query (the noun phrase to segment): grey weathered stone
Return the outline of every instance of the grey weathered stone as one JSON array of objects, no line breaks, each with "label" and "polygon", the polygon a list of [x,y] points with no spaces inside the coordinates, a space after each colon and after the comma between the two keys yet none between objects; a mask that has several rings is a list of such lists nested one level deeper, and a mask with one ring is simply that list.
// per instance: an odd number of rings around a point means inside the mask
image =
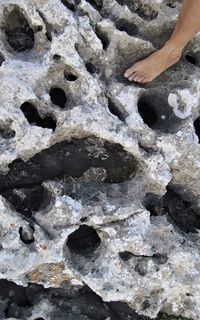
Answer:
[{"label": "grey weathered stone", "polygon": [[181,1],[151,0],[80,0],[0,0],[0,11],[0,198],[0,319],[23,319],[103,319],[107,320],[156,318],[162,312],[175,316],[181,316],[200,319],[200,258],[199,254],[200,202],[200,171],[199,160],[200,122],[199,118],[200,86],[199,74],[200,60],[200,38],[199,34],[188,44],[180,61],[151,83],[146,85],[138,85],[124,80],[123,73],[130,64],[148,55],[164,43],[174,27]]}]

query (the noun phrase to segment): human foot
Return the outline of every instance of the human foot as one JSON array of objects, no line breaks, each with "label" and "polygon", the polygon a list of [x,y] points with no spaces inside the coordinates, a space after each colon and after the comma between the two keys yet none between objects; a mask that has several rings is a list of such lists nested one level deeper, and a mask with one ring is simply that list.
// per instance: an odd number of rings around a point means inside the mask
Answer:
[{"label": "human foot", "polygon": [[145,83],[149,82],[153,80],[170,67],[177,62],[178,62],[181,56],[182,50],[180,49],[175,48],[169,45],[166,45],[157,51],[152,54],[147,58],[134,64],[131,68],[127,69],[124,75],[129,81],[132,81],[140,83]]}]

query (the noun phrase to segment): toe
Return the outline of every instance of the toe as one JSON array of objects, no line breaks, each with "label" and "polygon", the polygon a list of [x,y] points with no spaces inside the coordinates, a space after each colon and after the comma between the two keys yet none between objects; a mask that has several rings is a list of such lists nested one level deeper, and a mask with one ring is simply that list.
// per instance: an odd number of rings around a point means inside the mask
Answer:
[{"label": "toe", "polygon": [[138,76],[133,77],[133,81],[135,82],[139,82],[144,78],[140,75],[136,75]]},{"label": "toe", "polygon": [[129,81],[133,81],[135,77],[139,76],[138,75],[137,72],[134,72],[128,79]]},{"label": "toe", "polygon": [[137,78],[133,81],[140,83],[144,83],[143,82],[145,78],[144,76],[140,76],[136,77]]},{"label": "toe", "polygon": [[127,69],[125,73],[124,72],[124,77],[127,78],[128,78],[135,72],[135,68],[134,64],[131,68]]}]

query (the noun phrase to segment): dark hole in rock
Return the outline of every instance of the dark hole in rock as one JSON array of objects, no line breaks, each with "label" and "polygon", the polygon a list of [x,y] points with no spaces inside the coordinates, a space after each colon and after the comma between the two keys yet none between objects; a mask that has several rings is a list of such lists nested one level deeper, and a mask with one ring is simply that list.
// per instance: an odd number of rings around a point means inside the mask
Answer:
[{"label": "dark hole in rock", "polygon": [[40,152],[26,162],[20,161],[15,161],[10,167],[9,171],[6,175],[0,174],[0,191],[16,188],[24,188],[31,185],[41,184],[44,181],[54,179],[61,179],[69,177],[79,178],[90,168],[104,168],[107,174],[105,181],[107,183],[120,183],[126,181],[135,176],[138,168],[138,164],[134,157],[123,149],[122,145],[103,141],[91,136],[86,138],[79,139],[73,138],[69,141],[63,141],[52,146],[51,147]]},{"label": "dark hole in rock", "polygon": [[147,309],[151,306],[149,300],[145,300],[142,304],[142,309],[145,310]]},{"label": "dark hole in rock", "polygon": [[18,9],[13,9],[8,15],[6,19],[5,33],[6,35],[7,40],[11,47],[17,52],[21,52],[30,51],[34,46],[35,39],[34,34],[34,32],[32,28],[31,29],[27,20],[24,16]]},{"label": "dark hole in rock", "polygon": [[5,60],[4,56],[0,53],[0,67],[2,65]]},{"label": "dark hole in rock", "polygon": [[200,229],[200,217],[199,210],[192,207],[192,204],[184,198],[169,188],[168,188],[166,193],[163,198],[163,213],[167,214],[170,221],[179,227],[179,229],[187,233],[191,232],[195,233],[196,229]]},{"label": "dark hole in rock", "polygon": [[67,0],[61,0],[61,1],[65,7],[72,11],[75,11],[76,9],[76,8],[72,2],[73,1]]},{"label": "dark hole in rock", "polygon": [[103,48],[103,50],[107,50],[107,47],[108,49],[110,43],[109,39],[107,35],[104,31],[101,30],[99,26],[96,26],[95,31],[97,36],[101,41]]},{"label": "dark hole in rock", "polygon": [[25,227],[20,227],[19,229],[19,233],[21,241],[25,244],[29,244],[33,243],[35,239],[34,238],[34,234],[33,236],[35,229],[33,226],[27,226]]},{"label": "dark hole in rock", "polygon": [[133,256],[134,255],[130,252],[126,251],[122,252],[119,252],[119,257],[124,261],[126,261],[130,260]]},{"label": "dark hole in rock", "polygon": [[43,30],[43,26],[41,25],[40,24],[37,28],[38,33],[39,32]]},{"label": "dark hole in rock", "polygon": [[165,4],[171,8],[176,8],[176,5],[171,3],[167,4]]},{"label": "dark hole in rock", "polygon": [[41,186],[34,186],[36,187],[9,190],[1,193],[1,195],[5,198],[11,203],[15,210],[23,215],[28,218],[29,218],[36,212],[41,209],[48,207],[51,201],[51,196],[47,189]]},{"label": "dark hole in rock", "polygon": [[122,6],[125,5],[125,0],[116,0],[118,4]]},{"label": "dark hole in rock", "polygon": [[97,66],[90,62],[87,62],[85,65],[88,72],[92,74],[98,73],[99,71]]},{"label": "dark hole in rock", "polygon": [[177,117],[174,113],[173,108],[169,105],[168,101],[168,97],[169,93],[165,90],[157,89],[150,89],[142,94],[138,101],[138,110],[143,120],[151,129],[159,131],[165,133],[174,133],[178,131],[179,127],[183,120]]},{"label": "dark hole in rock", "polygon": [[77,80],[78,78],[77,74],[73,71],[68,69],[67,67],[64,72],[64,76],[67,81],[73,82]]},{"label": "dark hole in rock", "polygon": [[197,65],[197,63],[196,59],[193,55],[189,54],[186,54],[185,57],[188,62],[194,65]]},{"label": "dark hole in rock", "polygon": [[151,193],[147,193],[145,196],[144,203],[143,203],[145,208],[149,211],[151,216],[156,216],[161,215],[163,214],[162,209],[163,211],[163,203],[162,198],[155,194]]},{"label": "dark hole in rock", "polygon": [[168,260],[168,258],[167,254],[164,254],[156,253],[154,254],[153,254],[152,258],[155,263],[161,265],[161,264],[165,264]]},{"label": "dark hole in rock", "polygon": [[45,34],[48,41],[51,42],[52,42],[52,36],[51,31],[48,30]]},{"label": "dark hole in rock", "polygon": [[88,221],[88,218],[87,217],[83,217],[80,219],[80,223],[81,221],[82,223]]},{"label": "dark hole in rock", "polygon": [[117,116],[120,121],[125,121],[125,117],[121,111],[113,101],[109,98],[108,99],[108,106],[109,110],[113,115]]},{"label": "dark hole in rock", "polygon": [[31,103],[29,102],[24,102],[21,106],[20,108],[24,114],[24,115],[28,121],[31,125],[35,125],[40,127],[45,128],[53,129],[54,132],[56,128],[56,122],[52,116],[47,116],[43,118],[41,118],[36,107]]},{"label": "dark hole in rock", "polygon": [[[149,320],[150,318],[143,315],[139,315],[132,309],[131,309],[129,305],[123,302],[119,301],[114,301],[116,302],[109,302],[108,304],[109,308],[113,311],[113,320]],[[112,318],[110,319],[112,320]]]},{"label": "dark hole in rock", "polygon": [[54,62],[59,62],[61,60],[61,56],[57,54],[53,55],[53,58]]},{"label": "dark hole in rock", "polygon": [[198,136],[199,142],[200,144],[200,117],[198,118],[194,121],[194,126],[196,135]]},{"label": "dark hole in rock", "polygon": [[147,270],[146,261],[141,261],[139,262],[135,265],[134,271],[135,269],[136,273],[137,271],[139,275],[144,276],[147,274]]},{"label": "dark hole in rock", "polygon": [[[49,316],[48,318],[52,320],[97,320],[103,320],[107,319],[114,320],[149,320],[149,318],[145,316],[137,314],[128,304],[119,301],[111,302],[105,302],[85,284],[81,289],[71,286],[69,290],[68,286],[62,285],[62,288],[45,288],[41,285],[30,283],[25,287],[18,285],[13,282],[2,279],[0,281],[0,298],[2,302],[2,307],[0,310],[2,320],[6,317],[16,319],[16,314],[18,319],[28,319],[35,314],[34,320],[44,320],[41,313],[36,315],[35,310],[35,306],[40,303],[43,299],[47,301],[47,303],[53,306],[52,311],[48,311]],[[170,316],[166,316],[157,319],[166,319]],[[6,308],[7,314],[4,313]]]},{"label": "dark hole in rock", "polygon": [[68,236],[67,245],[71,251],[77,254],[85,256],[93,254],[95,250],[100,246],[101,240],[97,233],[95,229],[89,226],[85,225],[81,225],[78,230],[74,231],[73,233]]},{"label": "dark hole in rock", "polygon": [[124,31],[131,36],[135,36],[138,32],[138,28],[137,27],[134,23],[130,22],[125,19],[120,19],[115,22],[115,24],[116,28],[121,31]]},{"label": "dark hole in rock", "polygon": [[49,95],[50,93],[50,97],[53,104],[58,106],[63,109],[64,109],[67,101],[66,95],[64,90],[60,88],[59,88],[56,87],[51,89]]},{"label": "dark hole in rock", "polygon": [[85,0],[92,5],[96,10],[101,11],[103,4],[103,0]]},{"label": "dark hole in rock", "polygon": [[0,128],[0,136],[5,139],[9,139],[14,138],[16,133],[15,132],[15,131],[10,128]]},{"label": "dark hole in rock", "polygon": [[144,122],[145,123],[151,128],[153,128],[156,123],[158,119],[156,112],[154,110],[150,104],[146,101],[143,101],[141,98],[138,103],[138,110]]}]

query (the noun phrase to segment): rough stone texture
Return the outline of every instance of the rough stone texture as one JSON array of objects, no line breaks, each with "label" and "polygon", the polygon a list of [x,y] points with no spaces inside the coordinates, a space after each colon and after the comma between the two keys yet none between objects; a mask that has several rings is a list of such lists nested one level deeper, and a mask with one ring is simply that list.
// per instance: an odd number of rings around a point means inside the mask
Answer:
[{"label": "rough stone texture", "polygon": [[0,0],[0,11],[0,189],[0,319],[52,320],[57,319],[103,320],[162,318],[162,314],[200,319],[200,257],[199,252],[200,204],[199,200],[200,192],[200,120],[199,116],[200,94],[199,68],[200,64],[200,35],[196,36],[185,49],[181,61],[149,85],[140,85],[127,82],[122,75],[130,64],[148,55],[165,42],[174,27],[181,1],[147,0]]}]

